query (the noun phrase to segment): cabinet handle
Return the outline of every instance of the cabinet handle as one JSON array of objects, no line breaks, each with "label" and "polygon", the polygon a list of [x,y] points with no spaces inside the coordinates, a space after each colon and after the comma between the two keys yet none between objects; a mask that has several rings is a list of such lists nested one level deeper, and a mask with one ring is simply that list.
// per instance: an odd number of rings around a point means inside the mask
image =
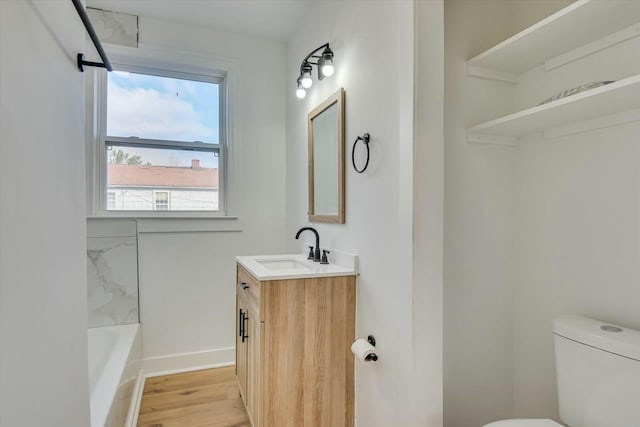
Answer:
[{"label": "cabinet handle", "polygon": [[248,289],[250,286],[245,282],[241,282],[241,285],[242,289]]},{"label": "cabinet handle", "polygon": [[244,341],[250,337],[247,335],[246,334],[246,326],[245,322],[249,320],[249,319],[246,313],[244,313],[243,316],[243,320],[242,325],[243,323],[242,334],[242,342],[246,342]]},{"label": "cabinet handle", "polygon": [[[239,312],[239,336],[242,337],[244,336],[244,314],[242,309],[240,309]],[[243,340],[242,342],[244,342],[244,337]]]}]

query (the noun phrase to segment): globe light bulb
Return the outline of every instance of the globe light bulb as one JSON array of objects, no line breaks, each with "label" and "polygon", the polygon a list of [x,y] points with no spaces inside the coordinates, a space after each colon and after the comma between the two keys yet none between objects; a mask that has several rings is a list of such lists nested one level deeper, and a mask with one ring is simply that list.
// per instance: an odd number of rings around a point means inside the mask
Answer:
[{"label": "globe light bulb", "polygon": [[312,79],[312,66],[310,63],[306,62],[302,64],[301,69],[301,73],[299,79],[299,84],[300,84],[306,89],[310,88],[311,87],[313,82]]},{"label": "globe light bulb", "polygon": [[329,77],[333,75],[335,70],[333,64],[327,63],[322,66],[321,71],[324,76]]},{"label": "globe light bulb", "polygon": [[306,75],[301,79],[301,83],[303,87],[307,89],[311,87],[313,82],[311,77]]},{"label": "globe light bulb", "polygon": [[329,77],[333,75],[335,70],[333,65],[334,63],[333,59],[334,57],[333,51],[327,46],[323,52],[320,60],[318,61],[320,66],[320,71],[323,77]]},{"label": "globe light bulb", "polygon": [[306,92],[304,88],[300,87],[296,90],[296,96],[300,99],[301,99],[305,98],[306,94]]}]

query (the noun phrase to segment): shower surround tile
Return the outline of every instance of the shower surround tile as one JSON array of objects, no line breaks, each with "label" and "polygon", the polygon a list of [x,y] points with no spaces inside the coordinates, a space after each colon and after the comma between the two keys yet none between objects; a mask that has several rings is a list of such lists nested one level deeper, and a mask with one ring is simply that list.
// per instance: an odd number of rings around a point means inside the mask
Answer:
[{"label": "shower surround tile", "polygon": [[87,242],[88,310],[89,327],[95,327],[135,323],[139,322],[138,301],[138,277],[137,254],[137,241],[135,236],[125,236],[123,237],[88,237]]},{"label": "shower surround tile", "polygon": [[97,9],[91,8],[87,8],[87,13],[100,40],[105,43],[136,48],[138,47],[138,16],[134,15]]}]

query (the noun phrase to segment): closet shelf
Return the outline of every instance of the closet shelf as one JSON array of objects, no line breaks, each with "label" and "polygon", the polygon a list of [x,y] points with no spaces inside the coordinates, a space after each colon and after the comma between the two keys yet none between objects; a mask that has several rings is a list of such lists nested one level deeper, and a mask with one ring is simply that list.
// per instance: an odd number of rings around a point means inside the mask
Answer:
[{"label": "closet shelf", "polygon": [[516,82],[518,75],[544,63],[548,69],[558,66],[625,40],[640,35],[640,1],[600,0],[579,0],[567,7],[515,35],[467,61],[467,71],[470,75],[507,81]]},{"label": "closet shelf", "polygon": [[580,122],[611,116],[617,114],[640,109],[640,74],[625,79],[545,104],[524,110],[471,127],[467,129],[469,142],[494,143],[509,145],[516,142],[517,137],[536,132],[540,132]]}]

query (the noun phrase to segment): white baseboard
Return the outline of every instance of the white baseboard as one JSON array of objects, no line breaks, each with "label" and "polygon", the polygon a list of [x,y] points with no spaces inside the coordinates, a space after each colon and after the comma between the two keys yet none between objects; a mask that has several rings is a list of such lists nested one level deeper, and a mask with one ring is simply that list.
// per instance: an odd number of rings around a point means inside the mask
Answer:
[{"label": "white baseboard", "polygon": [[204,369],[234,365],[235,363],[235,347],[226,348],[197,352],[155,357],[147,358],[143,360],[143,366],[145,378]]},{"label": "white baseboard", "polygon": [[132,399],[126,421],[124,425],[127,427],[136,427],[137,423],[138,416],[144,388],[144,377],[142,369],[140,370],[139,374],[134,387],[132,395]]}]

